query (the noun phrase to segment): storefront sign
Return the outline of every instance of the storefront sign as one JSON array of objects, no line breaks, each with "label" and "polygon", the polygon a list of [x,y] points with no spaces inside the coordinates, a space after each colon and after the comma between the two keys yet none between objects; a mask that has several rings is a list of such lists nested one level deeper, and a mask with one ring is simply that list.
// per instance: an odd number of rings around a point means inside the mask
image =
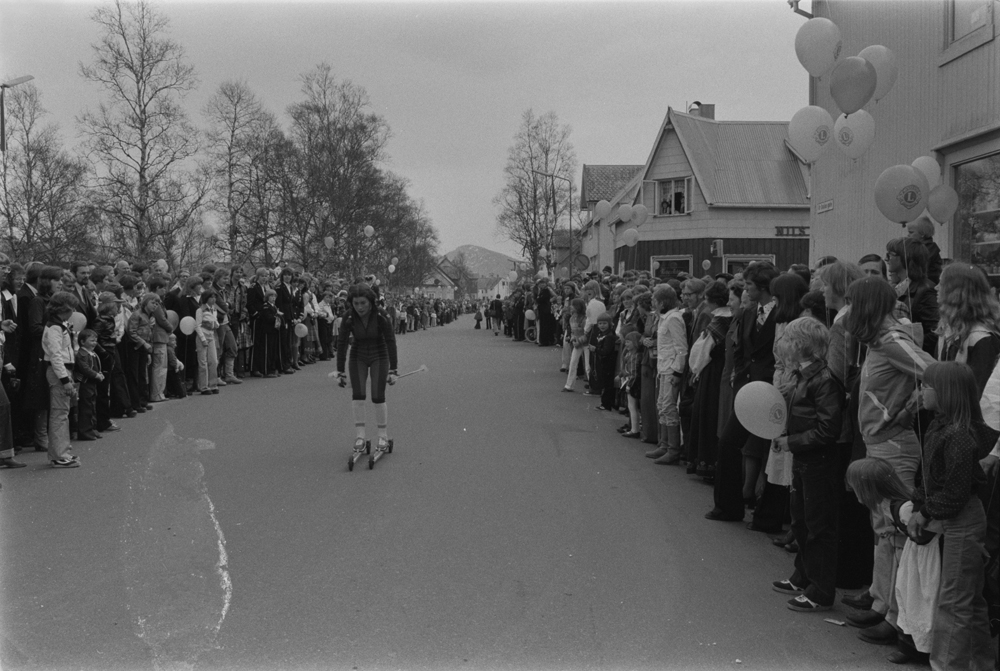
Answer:
[{"label": "storefront sign", "polygon": [[806,226],[776,226],[776,237],[808,237],[809,233],[810,227]]}]

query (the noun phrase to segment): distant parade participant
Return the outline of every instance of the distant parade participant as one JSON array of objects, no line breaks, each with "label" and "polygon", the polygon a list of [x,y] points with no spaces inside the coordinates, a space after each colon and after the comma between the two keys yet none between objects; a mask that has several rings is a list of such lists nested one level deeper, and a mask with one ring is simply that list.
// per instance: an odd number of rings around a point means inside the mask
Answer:
[{"label": "distant parade participant", "polygon": [[[359,283],[352,286],[348,292],[347,301],[348,309],[340,328],[337,351],[337,376],[342,382],[347,378],[344,362],[348,363],[352,390],[352,411],[356,431],[355,452],[362,452],[366,449],[365,420],[366,381],[371,377],[371,393],[378,433],[377,450],[388,451],[387,408],[385,397],[386,384],[394,384],[397,373],[397,353],[395,336],[390,319],[376,307],[377,296],[368,284]],[[347,350],[350,345],[350,358],[347,362]]]}]

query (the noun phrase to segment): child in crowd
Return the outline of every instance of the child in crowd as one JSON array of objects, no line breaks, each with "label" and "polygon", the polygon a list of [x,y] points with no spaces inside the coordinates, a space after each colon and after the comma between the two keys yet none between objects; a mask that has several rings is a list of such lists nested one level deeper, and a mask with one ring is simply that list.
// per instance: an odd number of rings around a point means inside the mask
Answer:
[{"label": "child in crowd", "polygon": [[327,291],[323,295],[322,300],[318,303],[316,313],[316,322],[320,347],[320,354],[319,359],[322,361],[327,361],[331,359],[332,355],[331,344],[332,340],[332,333],[331,328],[335,318],[333,308],[334,299],[332,292]]},{"label": "child in crowd", "polygon": [[935,230],[934,223],[925,215],[906,225],[907,235],[921,243],[926,249],[928,253],[927,277],[934,286],[938,284],[943,268],[943,262],[940,251],[940,247],[933,240]]},{"label": "child in crowd", "polygon": [[79,397],[77,409],[77,431],[79,440],[94,440],[102,438],[101,434],[97,431],[96,416],[98,388],[98,383],[104,381],[105,377],[102,372],[101,362],[95,351],[98,342],[96,332],[90,329],[84,329],[77,337],[79,348],[77,352],[73,377],[79,386]]},{"label": "child in crowd", "polygon": [[572,392],[576,377],[577,366],[587,347],[587,336],[585,330],[587,304],[580,298],[576,298],[571,301],[570,307],[571,311],[570,322],[570,335],[573,346],[566,382],[563,392]]},{"label": "child in crowd", "polygon": [[773,449],[794,454],[791,494],[792,531],[799,549],[795,559],[795,571],[791,578],[773,583],[775,591],[795,596],[788,603],[788,609],[803,612],[830,611],[836,596],[837,554],[839,527],[839,493],[842,488],[838,442],[842,430],[844,397],[843,388],[827,367],[826,360],[829,339],[826,327],[813,317],[801,317],[789,322],[778,345],[778,356],[792,369],[788,382],[782,389],[789,411],[785,436],[775,439]]},{"label": "child in crowd", "polygon": [[218,315],[216,305],[216,293],[210,289],[203,292],[199,299],[200,306],[197,310],[195,316],[197,342],[196,340],[198,366],[197,389],[203,395],[218,394],[218,360],[216,346],[215,332],[218,327]]},{"label": "child in crowd", "polygon": [[52,296],[46,309],[46,318],[42,338],[42,347],[45,363],[45,374],[49,390],[48,435],[48,455],[52,466],[56,468],[77,468],[81,463],[71,452],[69,418],[71,404],[76,395],[76,388],[71,377],[75,361],[74,350],[74,338],[70,326],[66,323],[74,311],[76,300],[72,293],[58,292]]},{"label": "child in crowd", "polygon": [[936,413],[924,441],[922,468],[916,479],[912,498],[914,511],[907,525],[910,538],[918,539],[931,520],[940,521],[943,528],[941,550],[941,579],[931,633],[930,654],[932,669],[994,670],[995,648],[990,637],[987,603],[983,597],[986,515],[977,491],[987,481],[979,460],[987,455],[1000,434],[983,423],[975,375],[967,365],[955,362],[930,363],[924,374],[924,385],[920,396],[923,407]]},{"label": "child in crowd", "polygon": [[168,398],[180,399],[185,398],[187,394],[182,373],[184,369],[184,365],[178,358],[176,352],[178,339],[174,333],[168,336],[167,352],[168,368],[166,394]]},{"label": "child in crowd", "polygon": [[597,406],[597,410],[613,410],[616,404],[615,400],[617,389],[614,384],[616,361],[616,337],[612,329],[612,316],[606,312],[597,317],[596,329],[592,331],[589,346],[595,357],[596,370],[598,385],[601,390],[601,404]]},{"label": "child in crowd", "polygon": [[119,331],[120,301],[113,292],[104,292],[101,296],[97,312],[98,317],[92,328],[97,333],[97,346],[96,351],[101,360],[101,369],[107,380],[98,385],[97,413],[99,422],[107,422],[109,431],[118,426],[110,421],[111,417],[133,417],[137,414],[132,406],[126,383],[119,345],[123,333]]},{"label": "child in crowd", "polygon": [[625,390],[628,404],[629,420],[620,430],[621,435],[628,438],[638,438],[640,434],[639,404],[641,389],[638,373],[639,343],[642,335],[636,330],[632,329],[627,332],[624,337],[624,350],[619,379],[620,387]]}]

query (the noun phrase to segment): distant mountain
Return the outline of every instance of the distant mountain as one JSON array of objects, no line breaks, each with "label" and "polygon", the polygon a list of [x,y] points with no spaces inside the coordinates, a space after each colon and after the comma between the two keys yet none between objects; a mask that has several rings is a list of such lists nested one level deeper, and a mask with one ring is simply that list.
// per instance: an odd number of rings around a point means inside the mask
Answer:
[{"label": "distant mountain", "polygon": [[481,278],[491,276],[498,277],[507,275],[520,260],[508,256],[504,254],[474,245],[463,245],[444,255],[453,262],[460,254],[464,255],[466,264],[473,273]]}]

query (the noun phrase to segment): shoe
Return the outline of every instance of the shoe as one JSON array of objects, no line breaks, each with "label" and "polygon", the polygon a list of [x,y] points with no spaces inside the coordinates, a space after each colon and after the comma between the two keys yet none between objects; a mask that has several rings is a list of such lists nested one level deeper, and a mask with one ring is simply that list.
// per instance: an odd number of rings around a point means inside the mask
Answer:
[{"label": "shoe", "polygon": [[587,389],[584,393],[585,396],[601,396],[601,392],[597,392]]},{"label": "shoe", "polygon": [[874,602],[874,600],[869,591],[866,590],[858,595],[846,595],[841,599],[841,603],[859,610],[866,610],[870,609]]},{"label": "shoe", "polygon": [[643,455],[647,458],[658,459],[666,455],[668,451],[666,447],[659,447],[653,450],[648,451]]},{"label": "shoe", "polygon": [[896,643],[898,635],[896,629],[887,622],[883,621],[873,626],[863,629],[858,632],[858,637],[862,640],[866,642],[878,645],[892,645]]},{"label": "shoe", "polygon": [[794,541],[794,537],[790,532],[785,534],[771,538],[772,544],[778,547],[784,547],[785,545]]},{"label": "shoe", "polygon": [[828,611],[832,609],[832,605],[822,605],[811,600],[804,595],[800,595],[787,602],[787,607],[791,610],[799,612],[817,612]]},{"label": "shoe", "polygon": [[94,431],[89,432],[85,432],[78,435],[78,440],[85,441],[89,441],[98,440],[104,437]]},{"label": "shoe", "polygon": [[595,406],[595,410],[604,411],[609,411],[612,409],[601,405]]},{"label": "shoe", "polygon": [[687,464],[686,473],[688,475],[696,475],[698,471],[698,466],[696,462],[691,462]]},{"label": "shoe", "polygon": [[19,462],[12,458],[4,458],[0,460],[0,468],[7,468],[11,469],[22,468],[26,466],[27,464]]},{"label": "shoe", "polygon": [[742,516],[729,515],[718,509],[714,509],[706,513],[704,517],[709,520],[716,521],[730,521],[735,522],[744,520]]},{"label": "shoe", "polygon": [[129,418],[133,418],[136,416],[137,412],[136,410],[131,410],[131,409],[127,411],[126,410],[125,417]]},{"label": "shoe", "polygon": [[631,422],[627,422],[617,429],[618,433],[623,433],[631,430]]},{"label": "shoe", "polygon": [[301,367],[297,364],[292,364],[291,369],[295,370],[296,371],[301,370]]},{"label": "shoe", "polygon": [[134,409],[131,413],[135,413],[129,416],[134,416],[134,414],[141,414],[146,412],[146,411],[145,407],[139,407]]},{"label": "shoe", "polygon": [[681,459],[679,455],[669,456],[665,454],[659,458],[655,459],[653,463],[660,465],[676,465],[680,463]]},{"label": "shoe", "polygon": [[751,521],[752,522],[747,523],[746,527],[748,530],[760,532],[770,534],[775,534],[780,533],[783,531],[782,527],[762,527]]},{"label": "shoe", "polygon": [[367,442],[365,438],[358,437],[355,442],[353,450],[355,453],[360,452],[364,452],[367,446]]},{"label": "shoe", "polygon": [[235,376],[225,376],[224,381],[228,384],[236,384],[234,385],[242,384],[242,380]]},{"label": "shoe", "polygon": [[876,611],[868,609],[864,611],[848,613],[846,616],[847,623],[852,626],[863,629],[874,626],[884,621],[884,615]]},{"label": "shoe", "polygon": [[201,395],[212,395],[212,390],[206,389],[202,390],[200,392]]},{"label": "shoe", "polygon": [[111,432],[120,431],[121,427],[113,422],[112,422],[106,427],[98,429],[101,433],[107,432]]},{"label": "shoe", "polygon": [[804,593],[804,588],[796,585],[789,580],[776,581],[772,582],[772,589],[777,592],[792,595],[798,595]]},{"label": "shoe", "polygon": [[227,382],[224,379],[220,378],[217,381],[217,385],[221,387],[226,386],[227,386]]},{"label": "shoe", "polygon": [[564,392],[572,393],[575,391],[571,388],[567,387],[563,387],[562,390]]},{"label": "shoe", "polygon": [[282,374],[290,375],[294,373],[299,368],[292,369],[294,368],[288,368],[280,372],[284,373]]},{"label": "shoe", "polygon": [[622,437],[631,438],[639,438],[640,434],[640,432],[634,432],[628,431],[630,432],[624,432],[620,434]]},{"label": "shoe", "polygon": [[48,447],[38,446],[40,445],[35,445],[33,449],[34,449],[35,452],[46,452],[48,451]]},{"label": "shoe", "polygon": [[54,468],[76,468],[80,466],[79,460],[75,458],[66,458],[54,460],[51,460],[51,466]]},{"label": "shoe", "polygon": [[279,377],[278,374],[272,373],[265,375],[262,377],[269,378],[275,378]]},{"label": "shoe", "polygon": [[250,375],[252,377],[261,378],[265,376],[261,373],[256,371],[252,371]]},{"label": "shoe", "polygon": [[218,388],[215,388],[210,390],[212,394],[219,394],[220,392]]},{"label": "shoe", "polygon": [[568,372],[568,368],[563,367],[559,369],[559,372],[566,373],[564,372]]},{"label": "shoe", "polygon": [[782,547],[787,552],[791,554],[797,554],[799,551],[799,547],[797,543],[793,541],[793,542],[787,544]]},{"label": "shoe", "polygon": [[150,411],[154,410],[154,406],[150,404],[145,405],[145,409],[146,411]]}]

